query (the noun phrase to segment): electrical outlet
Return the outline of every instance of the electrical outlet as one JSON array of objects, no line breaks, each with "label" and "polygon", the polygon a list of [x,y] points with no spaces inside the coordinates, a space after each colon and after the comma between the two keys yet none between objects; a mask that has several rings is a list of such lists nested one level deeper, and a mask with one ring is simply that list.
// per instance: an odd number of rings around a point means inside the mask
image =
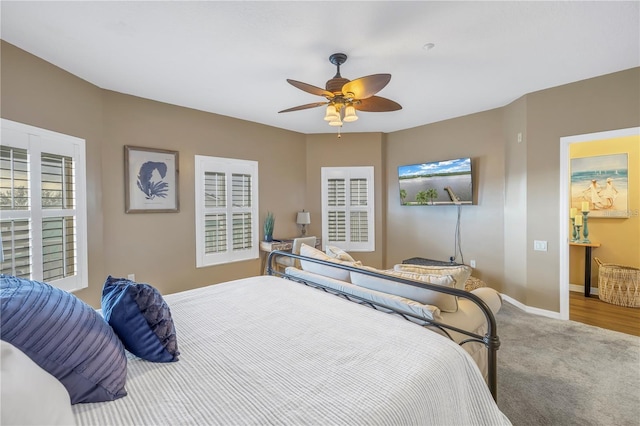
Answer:
[{"label": "electrical outlet", "polygon": [[472,268],[476,268],[476,261],[474,260],[470,260],[470,265]]},{"label": "electrical outlet", "polygon": [[135,274],[128,274],[127,278],[131,281],[135,281]]},{"label": "electrical outlet", "polygon": [[534,251],[547,251],[547,241],[544,241],[534,240]]}]

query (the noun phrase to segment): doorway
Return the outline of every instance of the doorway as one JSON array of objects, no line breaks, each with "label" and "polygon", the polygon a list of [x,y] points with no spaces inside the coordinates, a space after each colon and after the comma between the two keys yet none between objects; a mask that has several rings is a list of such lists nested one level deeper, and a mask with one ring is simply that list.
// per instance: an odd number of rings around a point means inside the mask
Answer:
[{"label": "doorway", "polygon": [[[571,196],[568,190],[570,179],[570,145],[572,144],[630,136],[640,135],[640,127],[610,131],[564,137],[560,138],[560,213],[559,217],[560,223],[559,229],[560,265],[560,292],[559,296],[560,304],[560,318],[566,320],[570,319],[569,246],[569,226],[567,226],[567,219],[570,208],[570,200]],[[606,324],[597,325],[607,329]]]}]

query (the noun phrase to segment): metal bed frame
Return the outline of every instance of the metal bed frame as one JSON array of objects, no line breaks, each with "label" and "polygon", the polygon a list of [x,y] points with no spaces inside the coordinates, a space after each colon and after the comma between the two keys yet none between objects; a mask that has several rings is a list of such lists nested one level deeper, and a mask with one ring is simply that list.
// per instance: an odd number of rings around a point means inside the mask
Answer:
[{"label": "metal bed frame", "polygon": [[[417,323],[425,328],[434,327],[445,334],[449,339],[454,340],[448,331],[450,330],[470,337],[459,343],[460,346],[473,342],[482,343],[487,351],[488,374],[487,383],[494,400],[497,402],[497,351],[500,346],[500,341],[497,332],[497,326],[495,318],[491,310],[483,300],[474,294],[463,290],[410,280],[370,271],[365,269],[303,256],[289,252],[279,251],[274,251],[268,254],[267,263],[267,274],[280,277],[301,283],[370,307],[383,312],[399,315],[407,320]],[[340,291],[315,282],[289,275],[274,268],[276,256],[284,256],[345,270],[356,272],[367,275],[397,282],[408,285],[429,289],[438,292],[452,295],[470,300],[478,306],[484,314],[487,325],[487,331],[485,335],[480,335],[434,320],[430,320],[404,312],[399,312],[393,308],[367,299]]]}]

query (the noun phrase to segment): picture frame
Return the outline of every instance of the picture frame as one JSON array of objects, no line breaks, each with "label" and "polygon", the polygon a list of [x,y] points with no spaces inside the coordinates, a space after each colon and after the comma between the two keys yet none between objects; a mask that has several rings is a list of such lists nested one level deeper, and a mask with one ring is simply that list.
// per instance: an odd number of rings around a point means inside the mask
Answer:
[{"label": "picture frame", "polygon": [[571,208],[575,208],[579,211],[588,205],[589,218],[629,218],[628,193],[628,153],[617,153],[616,154],[571,158]]},{"label": "picture frame", "polygon": [[179,212],[179,156],[178,151],[124,145],[125,182],[125,213],[172,213]]}]

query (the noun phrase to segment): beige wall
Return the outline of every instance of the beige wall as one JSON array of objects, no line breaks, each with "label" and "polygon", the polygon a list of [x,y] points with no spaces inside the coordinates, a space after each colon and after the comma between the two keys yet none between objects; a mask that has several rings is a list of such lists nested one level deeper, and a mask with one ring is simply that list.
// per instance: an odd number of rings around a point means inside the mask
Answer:
[{"label": "beige wall", "polygon": [[355,133],[343,134],[341,138],[337,138],[337,133],[306,136],[307,144],[306,162],[307,166],[307,197],[308,209],[311,213],[312,223],[310,227],[311,235],[321,235],[322,228],[321,217],[321,167],[331,167],[374,166],[375,201],[375,227],[376,233],[375,244],[376,252],[354,252],[351,256],[367,265],[374,267],[381,268],[385,266],[385,245],[386,195],[387,179],[384,161],[385,135],[380,133]]},{"label": "beige wall", "polygon": [[[303,135],[254,123],[129,96],[105,90],[103,99],[104,107],[104,143],[102,151],[104,215],[105,239],[105,271],[115,276],[124,276],[134,272],[138,281],[152,283],[167,293],[259,274],[260,264],[258,260],[201,268],[195,268],[195,230],[194,155],[202,155],[258,161],[261,222],[268,210],[276,215],[275,235],[295,235],[295,212],[304,207],[306,190],[306,167],[304,163],[305,143]],[[124,214],[124,178],[123,145],[143,146],[179,151],[180,169],[179,175],[180,213]]]},{"label": "beige wall", "polygon": [[102,92],[99,88],[84,81],[1,40],[1,114],[3,118],[86,139],[87,173],[88,237],[90,289],[77,293],[95,306],[105,276],[105,256],[103,214],[101,151],[104,143],[103,130],[103,108],[101,100]]},{"label": "beige wall", "polygon": [[[199,269],[195,268],[194,191],[194,154],[255,160],[259,162],[259,184],[261,220],[269,209],[276,214],[275,235],[296,235],[295,212],[305,207],[306,193],[305,135],[244,121],[147,100],[100,89],[9,44],[2,42],[2,117],[11,120],[83,138],[87,145],[89,244],[89,288],[78,292],[78,296],[94,306],[99,306],[101,288],[107,275],[124,276],[134,273],[138,281],[151,283],[166,294],[182,290],[257,274],[260,268],[259,259]],[[179,175],[180,213],[124,214],[124,145],[152,147],[179,151]]]},{"label": "beige wall", "polygon": [[[566,216],[566,212],[559,212],[560,188],[559,141],[561,137],[640,126],[640,68],[632,69],[533,93],[527,95],[527,136],[526,140],[527,156],[527,281],[526,297],[519,299],[524,304],[558,312],[559,308],[559,251],[558,242],[560,215]],[[547,252],[533,251],[533,240],[545,240],[549,242]]]},{"label": "beige wall", "polygon": [[[376,190],[376,252],[353,254],[369,266],[388,267],[409,257],[418,256],[445,259],[453,255],[457,207],[400,207],[396,167],[402,164],[472,156],[478,205],[461,207],[461,242],[465,262],[477,260],[476,275],[504,293],[529,306],[559,311],[559,145],[559,137],[640,126],[640,68],[634,69],[529,94],[505,107],[389,134],[342,134],[306,135],[103,90],[2,41],[1,117],[86,139],[89,176],[89,264],[90,287],[77,295],[97,307],[102,284],[107,274],[123,276],[135,272],[137,280],[151,282],[164,294],[259,273],[259,260],[195,269],[193,167],[194,154],[251,159],[259,161],[261,219],[268,209],[276,214],[275,237],[296,236],[295,212],[304,208],[312,213],[311,234],[320,235],[320,167],[374,165]],[[124,214],[123,145],[146,146],[180,151],[180,212],[171,214]],[[548,241],[548,252],[533,252],[533,239]],[[523,142],[517,143],[517,133],[523,134]]]},{"label": "beige wall", "polygon": [[524,96],[504,108],[503,138],[504,142],[505,162],[504,244],[504,279],[503,288],[509,289],[509,295],[518,301],[526,299],[527,277],[527,235],[525,231],[527,222],[527,180],[526,129],[527,97]]},{"label": "beige wall", "polygon": [[446,260],[455,255],[455,234],[458,210],[457,206],[402,206],[399,199],[398,166],[429,161],[445,160],[463,157],[471,157],[477,205],[461,206],[460,234],[465,264],[475,259],[477,268],[474,275],[488,282],[498,290],[502,290],[504,265],[503,236],[504,187],[504,147],[502,131],[502,110],[492,110],[480,113],[393,133],[388,135],[386,164],[388,185],[386,189],[388,201],[387,226],[387,268],[410,257],[422,257],[440,260]]},{"label": "beige wall", "polygon": [[[462,245],[465,262],[476,260],[475,274],[503,293],[529,306],[556,312],[560,311],[560,264],[559,229],[560,217],[566,212],[559,212],[560,182],[560,137],[640,126],[640,67],[628,70],[528,94],[502,108],[389,134],[386,155],[388,187],[387,236],[387,267],[408,257],[419,256],[444,260],[454,254],[455,207],[402,207],[399,202],[396,167],[402,164],[467,156],[473,157],[478,197],[478,206],[463,206],[461,223]],[[626,244],[640,246],[640,234],[631,232],[627,237]],[[533,250],[534,240],[547,241],[548,250],[544,252]],[[518,142],[519,132],[523,138]]]}]

